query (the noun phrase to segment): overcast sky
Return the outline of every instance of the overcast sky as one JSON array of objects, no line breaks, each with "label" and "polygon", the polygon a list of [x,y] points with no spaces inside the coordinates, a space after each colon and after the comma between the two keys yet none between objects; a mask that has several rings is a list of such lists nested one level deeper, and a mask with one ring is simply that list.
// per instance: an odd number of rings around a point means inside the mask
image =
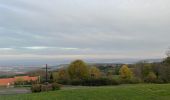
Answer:
[{"label": "overcast sky", "polygon": [[37,61],[38,62],[45,63],[46,60],[51,61],[61,62],[67,59],[111,59],[134,58],[162,58],[165,56],[165,52],[170,45],[170,0],[0,0],[0,64],[10,64],[13,60],[14,64],[20,64],[21,62],[30,63]]}]

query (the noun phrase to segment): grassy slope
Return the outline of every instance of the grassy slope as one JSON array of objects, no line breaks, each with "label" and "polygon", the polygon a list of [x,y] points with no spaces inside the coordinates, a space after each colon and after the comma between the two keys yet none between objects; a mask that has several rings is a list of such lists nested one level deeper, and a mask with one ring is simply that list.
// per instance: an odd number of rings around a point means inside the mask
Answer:
[{"label": "grassy slope", "polygon": [[0,100],[170,100],[170,84],[156,85],[158,84],[140,84],[138,85],[129,85],[115,86],[101,87],[85,88],[69,89],[65,89],[57,91],[47,92],[42,93],[26,94],[15,95],[7,96],[0,96]]}]

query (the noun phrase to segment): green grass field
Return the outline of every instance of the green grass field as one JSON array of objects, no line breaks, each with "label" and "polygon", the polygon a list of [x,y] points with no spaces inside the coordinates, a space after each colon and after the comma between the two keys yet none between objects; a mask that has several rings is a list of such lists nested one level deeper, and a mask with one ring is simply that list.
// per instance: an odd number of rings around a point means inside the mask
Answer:
[{"label": "green grass field", "polygon": [[170,100],[170,84],[138,84],[136,85],[126,85],[114,86],[96,87],[85,87],[67,88],[63,88],[62,90],[56,91],[39,93],[27,94],[10,95],[6,95],[0,96],[0,100]]}]

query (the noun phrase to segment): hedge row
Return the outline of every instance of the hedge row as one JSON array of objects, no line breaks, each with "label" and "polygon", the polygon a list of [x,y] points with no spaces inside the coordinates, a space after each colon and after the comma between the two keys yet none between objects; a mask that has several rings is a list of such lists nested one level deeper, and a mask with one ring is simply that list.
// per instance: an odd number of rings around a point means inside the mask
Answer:
[{"label": "hedge row", "polygon": [[41,92],[46,91],[59,90],[61,87],[61,85],[57,83],[54,83],[50,84],[46,84],[48,85],[40,84],[36,84],[32,85],[31,90],[33,92]]},{"label": "hedge row", "polygon": [[59,80],[58,83],[66,85],[75,85],[90,86],[101,86],[112,85],[127,84],[135,84],[141,82],[138,78],[126,79],[117,79],[103,78],[86,78],[88,79],[76,80],[77,79],[71,80]]}]

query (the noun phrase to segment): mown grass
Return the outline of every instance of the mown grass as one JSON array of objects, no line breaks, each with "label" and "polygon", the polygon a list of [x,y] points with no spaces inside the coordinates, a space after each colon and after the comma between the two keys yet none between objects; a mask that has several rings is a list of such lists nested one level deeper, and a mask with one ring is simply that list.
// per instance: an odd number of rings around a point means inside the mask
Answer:
[{"label": "mown grass", "polygon": [[98,87],[94,87],[80,88],[82,87],[74,88],[65,88],[61,90],[57,91],[47,92],[42,93],[24,94],[4,96],[0,96],[0,100],[170,100],[170,84],[138,84],[136,85],[128,85],[112,86]]}]

